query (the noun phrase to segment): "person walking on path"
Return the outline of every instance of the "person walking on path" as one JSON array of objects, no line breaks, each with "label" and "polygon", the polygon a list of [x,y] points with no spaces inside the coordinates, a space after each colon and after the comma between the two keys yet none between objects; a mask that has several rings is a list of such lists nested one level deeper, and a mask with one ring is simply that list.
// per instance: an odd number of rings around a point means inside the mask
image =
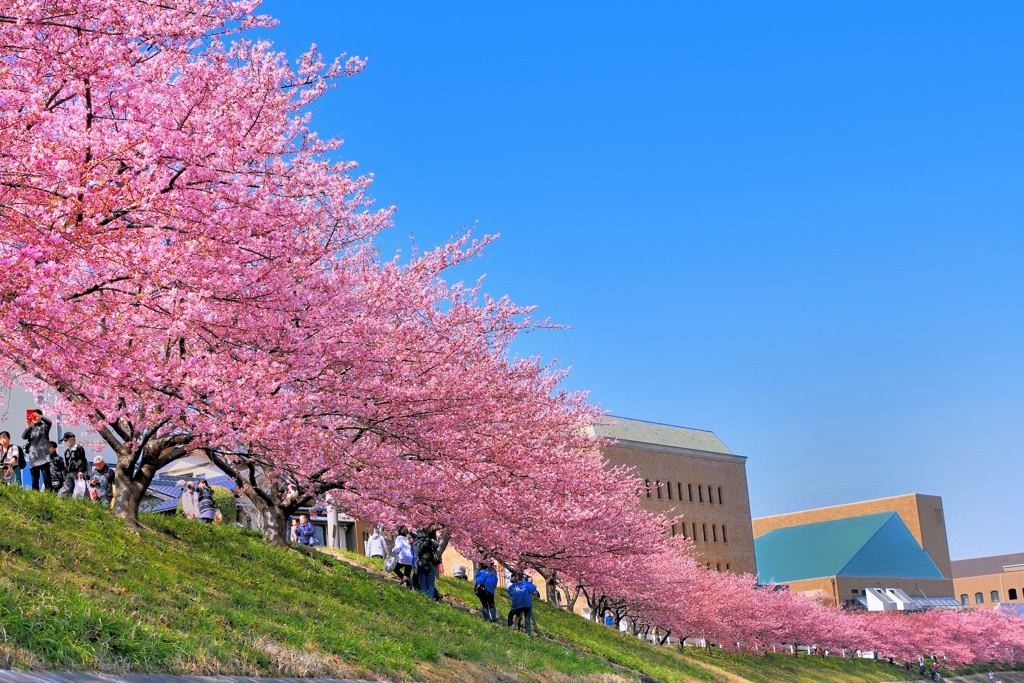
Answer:
[{"label": "person walking on path", "polygon": [[97,455],[94,459],[94,464],[89,475],[89,494],[91,499],[109,508],[111,504],[113,491],[114,473],[113,469],[106,465],[105,461],[101,455]]},{"label": "person walking on path", "polygon": [[4,485],[22,485],[21,474],[26,462],[24,451],[20,446],[11,444],[11,438],[9,432],[3,430],[0,434],[0,481]]},{"label": "person walking on path", "polygon": [[394,572],[405,587],[413,588],[411,581],[413,560],[413,551],[408,530],[405,526],[400,526],[397,531],[393,552],[396,558],[396,564]]},{"label": "person walking on path", "polygon": [[306,515],[300,515],[299,522],[296,528],[296,535],[299,544],[310,547],[315,547],[317,543],[315,526],[311,523]]},{"label": "person walking on path", "polygon": [[485,620],[493,623],[498,621],[498,615],[494,599],[494,594],[497,586],[498,576],[491,560],[484,560],[481,564],[480,570],[476,573],[474,584],[474,590],[481,603],[481,611]]},{"label": "person walking on path", "polygon": [[213,523],[216,515],[216,507],[212,490],[205,479],[200,479],[196,491],[196,496],[198,519],[204,523]]},{"label": "person walking on path", "polygon": [[52,485],[50,471],[50,430],[52,426],[52,421],[45,417],[39,409],[28,410],[26,417],[27,427],[23,433],[22,438],[27,442],[26,455],[27,463],[30,469],[31,483],[31,489],[40,491],[51,489]]},{"label": "person walking on path", "polygon": [[74,433],[69,432],[64,435],[62,440],[67,444],[63,455],[54,457],[51,462],[51,474],[53,478],[53,485],[59,497],[66,498],[72,497],[78,479],[85,479],[89,469],[87,458],[84,448],[76,443],[76,437]]},{"label": "person walking on path", "polygon": [[508,616],[508,626],[511,627],[515,618],[522,617],[525,622],[525,628],[527,635],[531,635],[532,605],[533,596],[539,597],[539,593],[535,585],[528,580],[523,572],[517,572],[514,576],[515,582],[508,587],[507,591],[511,600],[511,609]]}]

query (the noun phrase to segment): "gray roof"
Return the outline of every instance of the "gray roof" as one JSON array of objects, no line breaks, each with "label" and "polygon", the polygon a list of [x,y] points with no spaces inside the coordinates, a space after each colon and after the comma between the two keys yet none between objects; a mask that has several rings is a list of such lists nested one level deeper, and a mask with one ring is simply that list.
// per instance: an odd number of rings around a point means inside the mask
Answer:
[{"label": "gray roof", "polygon": [[604,416],[594,426],[594,431],[597,435],[613,439],[694,450],[732,455],[733,454],[713,432],[637,420],[613,416]]},{"label": "gray roof", "polygon": [[1010,554],[957,560],[951,561],[952,578],[960,578],[998,574],[1003,573],[1003,568],[1007,566],[1024,564],[1024,553],[1014,553]]}]

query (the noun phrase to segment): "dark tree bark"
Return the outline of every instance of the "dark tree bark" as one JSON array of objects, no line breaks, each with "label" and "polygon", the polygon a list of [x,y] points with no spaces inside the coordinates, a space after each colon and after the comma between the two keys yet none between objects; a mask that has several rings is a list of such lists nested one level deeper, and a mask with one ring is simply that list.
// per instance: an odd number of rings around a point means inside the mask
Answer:
[{"label": "dark tree bark", "polygon": [[100,434],[117,456],[115,471],[112,514],[122,519],[129,528],[136,530],[140,528],[139,507],[145,493],[157,472],[162,468],[187,454],[187,446],[194,438],[188,434],[171,434],[155,436],[166,423],[161,422],[140,433],[124,418],[98,429]]}]

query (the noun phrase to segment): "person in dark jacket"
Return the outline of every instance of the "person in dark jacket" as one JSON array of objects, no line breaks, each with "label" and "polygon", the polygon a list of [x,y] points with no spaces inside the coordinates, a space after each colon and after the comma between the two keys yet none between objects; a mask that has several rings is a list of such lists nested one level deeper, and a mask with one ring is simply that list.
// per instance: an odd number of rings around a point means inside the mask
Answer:
[{"label": "person in dark jacket", "polygon": [[98,455],[94,457],[94,464],[89,474],[89,494],[91,499],[108,507],[110,507],[112,500],[114,477],[114,470],[108,466],[102,456]]},{"label": "person in dark jacket", "polygon": [[37,409],[28,411],[26,419],[28,426],[21,437],[27,441],[26,452],[26,457],[31,476],[31,489],[36,490],[50,490],[52,486],[49,463],[50,463],[50,431],[52,423],[49,419],[44,417],[41,411]]},{"label": "person in dark jacket", "polygon": [[436,600],[440,600],[442,596],[436,591],[435,584],[439,566],[442,562],[442,556],[449,540],[450,532],[445,530],[439,534],[438,526],[430,525],[418,531],[415,547],[417,558],[417,589]]},{"label": "person in dark jacket", "polygon": [[68,431],[64,436],[62,440],[66,445],[63,455],[51,457],[51,473],[54,488],[58,493],[58,497],[69,498],[74,493],[76,479],[85,479],[89,470],[88,462],[84,448],[76,443],[76,435]]},{"label": "person in dark jacket", "polygon": [[196,491],[196,497],[198,512],[198,517],[201,522],[208,523],[212,523],[216,515],[216,507],[212,490],[205,479],[200,479]]},{"label": "person in dark jacket", "polygon": [[301,545],[313,547],[318,545],[315,526],[309,520],[308,515],[300,515],[298,524],[295,529],[297,542]]},{"label": "person in dark jacket", "polygon": [[49,460],[50,482],[52,491],[57,493],[63,484],[65,470],[63,461],[58,451],[58,443],[51,441],[49,445]]}]

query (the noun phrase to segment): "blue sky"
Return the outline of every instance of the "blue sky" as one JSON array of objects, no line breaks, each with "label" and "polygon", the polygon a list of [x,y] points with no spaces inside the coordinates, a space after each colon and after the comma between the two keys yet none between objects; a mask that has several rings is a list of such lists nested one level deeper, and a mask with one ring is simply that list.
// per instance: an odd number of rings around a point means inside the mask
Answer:
[{"label": "blue sky", "polygon": [[714,430],[734,451],[747,456],[754,516],[911,492],[942,495],[953,558],[1024,550],[1019,500],[1024,442],[1023,196],[1024,5],[1005,3],[746,3],[341,3],[334,0],[268,0],[263,7],[282,21],[271,37],[293,57],[315,41],[325,53],[369,56],[368,70],[330,93],[317,107],[314,128],[346,139],[344,154],[375,175],[373,194],[383,204],[398,204],[397,227],[379,242],[385,254],[409,239],[430,247],[475,224],[479,233],[501,233],[501,240],[461,275],[470,281],[486,272],[486,290],[531,305],[572,330],[529,334],[516,348],[573,367],[569,387],[591,390],[593,400],[618,415]]}]

